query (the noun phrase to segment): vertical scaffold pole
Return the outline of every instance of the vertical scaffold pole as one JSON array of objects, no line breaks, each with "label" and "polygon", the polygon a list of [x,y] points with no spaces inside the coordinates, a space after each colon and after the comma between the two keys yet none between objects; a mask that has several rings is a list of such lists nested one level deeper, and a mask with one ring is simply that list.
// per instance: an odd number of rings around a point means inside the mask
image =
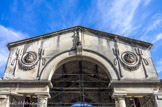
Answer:
[{"label": "vertical scaffold pole", "polygon": [[63,92],[63,88],[61,88],[61,92],[60,103],[60,107],[62,107],[62,102]]},{"label": "vertical scaffold pole", "polygon": [[96,65],[96,70],[98,82],[98,87],[99,91],[98,95],[99,105],[102,107],[101,100],[101,93],[100,80],[98,70],[98,65]]}]

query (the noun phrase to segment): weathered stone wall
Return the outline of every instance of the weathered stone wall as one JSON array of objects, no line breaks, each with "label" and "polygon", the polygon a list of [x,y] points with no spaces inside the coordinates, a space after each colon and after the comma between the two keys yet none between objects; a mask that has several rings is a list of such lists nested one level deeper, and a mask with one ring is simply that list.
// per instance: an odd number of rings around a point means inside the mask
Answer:
[{"label": "weathered stone wall", "polygon": [[[105,59],[105,62],[101,62],[105,67],[106,65],[112,79],[132,79],[143,80],[148,79],[153,80],[157,80],[158,76],[154,67],[150,53],[148,48],[140,46],[131,42],[127,42],[120,40],[116,37],[115,39],[109,38],[109,36],[104,36],[100,34],[95,34],[85,30],[86,31],[80,31],[77,32],[73,31],[64,33],[59,35],[49,37],[49,38],[28,42],[24,44],[21,44],[10,49],[10,53],[7,65],[3,79],[6,80],[30,80],[45,79],[49,79],[49,75],[53,75],[51,73],[52,70],[56,69],[58,63],[57,62],[69,57],[74,56],[87,56],[91,58],[92,54],[97,56],[93,59],[100,60],[99,58]],[[58,59],[56,57],[60,56],[64,55]],[[45,75],[41,79],[41,74]],[[57,60],[53,62],[52,60]],[[80,45],[77,44],[80,43]]]},{"label": "weathered stone wall", "polygon": [[116,107],[120,106],[125,107],[125,98],[132,98],[136,97],[138,98],[147,96],[148,97],[155,97],[156,103],[160,107],[161,102],[161,98],[157,99],[160,94],[154,94],[154,90],[159,90],[160,85],[160,81],[154,66],[150,53],[150,48],[152,45],[148,43],[119,36],[111,34],[82,27],[75,27],[67,29],[35,37],[24,40],[11,43],[7,46],[10,50],[10,54],[8,60],[5,72],[3,78],[0,82],[0,95],[1,99],[0,103],[7,107],[10,101],[9,100],[11,96],[23,96],[25,97],[32,96],[38,99],[38,102],[44,102],[47,107],[47,98],[50,98],[50,88],[52,88],[51,79],[57,68],[69,61],[86,60],[100,66],[108,74],[110,81],[108,87],[113,90],[112,94],[112,98],[114,98],[116,103]]}]

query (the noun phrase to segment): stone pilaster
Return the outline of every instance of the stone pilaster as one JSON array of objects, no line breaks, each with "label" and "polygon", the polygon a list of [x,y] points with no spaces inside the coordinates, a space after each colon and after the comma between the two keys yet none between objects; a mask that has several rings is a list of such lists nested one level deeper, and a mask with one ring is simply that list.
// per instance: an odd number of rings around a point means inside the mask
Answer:
[{"label": "stone pilaster", "polygon": [[156,90],[155,92],[154,90],[154,94],[156,105],[158,107],[162,107],[162,92],[158,90]]},{"label": "stone pilaster", "polygon": [[38,92],[34,94],[37,95],[37,107],[47,107],[48,99],[50,97],[49,92]]},{"label": "stone pilaster", "polygon": [[37,107],[47,107],[48,97],[46,96],[38,96],[38,102]]},{"label": "stone pilaster", "polygon": [[0,107],[10,107],[10,97],[7,95],[0,95]]},{"label": "stone pilaster", "polygon": [[125,98],[120,96],[119,96],[115,98],[115,103],[116,107],[126,107]]},{"label": "stone pilaster", "polygon": [[122,107],[126,107],[125,98],[123,97],[118,97],[119,102],[119,106]]},{"label": "stone pilaster", "polygon": [[117,97],[115,99],[115,106],[117,107],[121,107],[119,105],[119,101]]},{"label": "stone pilaster", "polygon": [[115,91],[113,94],[114,99],[115,97],[115,103],[116,107],[126,107],[125,96],[127,96],[127,93],[124,91]]}]

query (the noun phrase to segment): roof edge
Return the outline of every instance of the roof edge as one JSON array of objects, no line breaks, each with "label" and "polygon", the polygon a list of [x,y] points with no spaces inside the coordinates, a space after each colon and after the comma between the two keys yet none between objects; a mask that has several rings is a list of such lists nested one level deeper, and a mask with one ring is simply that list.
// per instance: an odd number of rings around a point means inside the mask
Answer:
[{"label": "roof edge", "polygon": [[53,36],[59,35],[67,32],[73,31],[79,28],[79,29],[86,30],[87,30],[92,33],[96,34],[100,34],[104,36],[107,36],[112,39],[116,39],[116,38],[122,41],[124,41],[128,43],[130,43],[130,42],[134,44],[141,45],[139,46],[143,45],[141,46],[148,48],[150,50],[152,47],[154,45],[148,42],[146,42],[139,40],[133,39],[126,37],[110,33],[108,33],[106,32],[93,29],[81,26],[75,26],[73,27],[72,27],[64,29],[57,31],[44,34],[29,38],[13,42],[7,44],[7,46],[9,50],[13,47],[17,45],[19,45],[25,43],[34,41],[42,39],[49,38]]}]

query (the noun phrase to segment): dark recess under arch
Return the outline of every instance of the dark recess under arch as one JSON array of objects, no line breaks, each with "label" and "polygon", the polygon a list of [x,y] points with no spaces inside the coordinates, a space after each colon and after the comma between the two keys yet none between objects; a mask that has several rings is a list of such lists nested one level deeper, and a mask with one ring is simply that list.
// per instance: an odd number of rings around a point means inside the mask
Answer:
[{"label": "dark recess under arch", "polygon": [[51,80],[53,86],[50,90],[51,99],[49,99],[48,104],[49,107],[57,106],[64,107],[69,107],[77,103],[84,104],[89,104],[93,106],[93,107],[106,106],[114,107],[115,105],[114,99],[111,98],[112,90],[112,89],[108,87],[109,85],[110,79],[104,70],[98,65],[93,62],[88,61],[84,60],[76,60],[68,62],[67,62],[61,65],[55,72]]}]

